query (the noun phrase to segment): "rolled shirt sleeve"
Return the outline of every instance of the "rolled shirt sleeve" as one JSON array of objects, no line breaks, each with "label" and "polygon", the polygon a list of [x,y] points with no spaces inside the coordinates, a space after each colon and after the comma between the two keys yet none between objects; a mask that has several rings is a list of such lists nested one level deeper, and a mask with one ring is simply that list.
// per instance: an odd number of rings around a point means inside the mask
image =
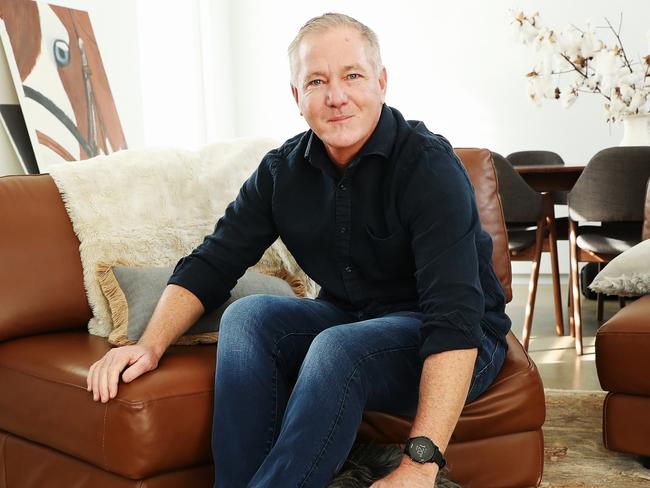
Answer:
[{"label": "rolled shirt sleeve", "polygon": [[416,266],[415,275],[420,307],[424,315],[421,333],[421,357],[449,350],[479,348],[481,344],[482,333],[480,324],[484,311],[484,296],[480,280],[480,256],[476,245],[482,233],[472,185],[466,172],[450,147],[440,146],[423,147],[421,155],[416,160],[407,186],[404,191],[402,207],[411,237],[411,244]]},{"label": "rolled shirt sleeve", "polygon": [[230,291],[247,268],[255,264],[261,257],[264,252],[278,236],[273,217],[272,205],[274,188],[273,168],[275,159],[272,152],[266,155],[256,170],[246,181],[241,188],[235,200],[226,207],[224,216],[218,221],[212,234],[205,237],[203,242],[190,254],[178,262],[168,283],[181,286],[194,294],[202,303],[207,313],[224,303],[230,297]]}]

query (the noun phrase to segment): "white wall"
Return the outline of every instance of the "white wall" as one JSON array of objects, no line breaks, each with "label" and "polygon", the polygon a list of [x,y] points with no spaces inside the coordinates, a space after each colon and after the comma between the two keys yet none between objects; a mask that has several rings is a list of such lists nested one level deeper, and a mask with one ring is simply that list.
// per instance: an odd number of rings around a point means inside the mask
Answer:
[{"label": "white wall", "polygon": [[[511,36],[509,9],[540,10],[542,23],[558,28],[570,22],[583,27],[588,20],[603,26],[605,16],[617,24],[620,12],[624,13],[622,36],[629,54],[641,54],[650,51],[646,32],[650,27],[650,3],[646,0],[580,0],[566,1],[512,0],[433,2],[426,0],[377,1],[313,0],[309,2],[248,0],[63,0],[53,2],[89,11],[111,87],[130,147],[161,145],[193,148],[208,142],[242,136],[271,136],[281,141],[306,128],[290,95],[286,48],[301,25],[309,18],[330,10],[351,14],[377,31],[389,77],[387,103],[400,109],[407,118],[424,120],[431,130],[446,135],[455,146],[482,146],[505,154],[520,149],[549,149],[560,153],[568,163],[584,163],[601,148],[618,144],[623,134],[620,125],[607,126],[599,96],[583,94],[568,111],[547,100],[540,109],[527,101],[525,75],[533,66],[533,54]],[[516,263],[515,272],[526,272],[525,263]]]},{"label": "white wall", "polygon": [[[638,55],[650,52],[646,33],[650,28],[650,1],[575,0],[571,2],[558,1],[462,0],[451,2],[403,0],[399,2],[313,0],[309,2],[239,0],[230,2],[231,58],[223,67],[233,74],[234,136],[268,135],[282,140],[307,128],[290,96],[286,48],[301,25],[309,18],[327,11],[341,11],[359,19],[375,30],[379,37],[389,81],[387,103],[400,109],[407,118],[423,120],[431,130],[443,134],[456,146],[486,147],[505,155],[516,150],[545,149],[559,152],[568,164],[583,164],[600,149],[618,144],[622,136],[621,126],[606,124],[602,97],[584,93],[568,111],[548,100],[539,108],[527,100],[525,76],[534,66],[533,52],[515,39],[511,27],[511,10],[523,9],[529,13],[539,10],[544,25],[561,28],[570,22],[583,27],[590,19],[593,25],[605,25],[605,16],[617,26],[620,13],[624,13],[622,35],[628,55]],[[568,273],[568,245],[561,241],[559,250],[561,273]],[[530,263],[513,263],[514,273],[529,273]],[[550,273],[550,259],[544,255],[541,273]],[[207,136],[220,139],[219,132]],[[612,39],[602,30],[603,39]]]},{"label": "white wall", "polygon": [[583,163],[600,148],[618,144],[622,134],[619,125],[608,127],[601,107],[605,99],[584,93],[568,111],[549,100],[540,108],[527,101],[525,75],[533,66],[532,51],[515,40],[511,33],[509,9],[522,8],[529,12],[539,10],[545,24],[561,27],[570,22],[584,26],[588,18],[603,26],[605,16],[617,24],[620,11],[624,12],[623,39],[629,54],[648,53],[646,32],[650,27],[650,1],[577,0],[571,1],[512,1],[508,0],[439,2],[419,1],[382,2],[363,0],[353,2],[313,0],[309,2],[239,0],[231,2],[232,38],[233,53],[237,61],[234,66],[236,123],[236,135],[270,135],[283,139],[305,127],[299,118],[289,93],[286,47],[304,20],[329,10],[339,10],[355,17],[372,27],[379,36],[389,80],[387,102],[401,110],[407,118],[424,120],[431,130],[444,134],[455,146],[483,146],[505,154],[520,149],[550,149],[559,152],[568,163]]}]

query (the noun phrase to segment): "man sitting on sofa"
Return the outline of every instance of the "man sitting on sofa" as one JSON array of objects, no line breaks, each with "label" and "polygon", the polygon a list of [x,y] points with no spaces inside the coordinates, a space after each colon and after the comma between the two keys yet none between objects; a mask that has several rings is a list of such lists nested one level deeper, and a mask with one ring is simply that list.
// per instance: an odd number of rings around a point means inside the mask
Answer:
[{"label": "man sitting on sofa", "polygon": [[222,316],[218,343],[212,444],[217,486],[236,487],[324,486],[341,467],[354,442],[364,409],[416,416],[401,465],[373,487],[432,487],[464,402],[471,401],[488,388],[503,364],[510,321],[504,312],[504,293],[491,265],[492,241],[481,227],[471,182],[447,140],[429,131],[422,122],[405,121],[400,112],[384,104],[387,80],[375,32],[356,20],[342,14],[327,14],[307,21],[289,47],[292,94],[310,129],[267,154],[204,242],[178,264],[139,344],[112,350],[90,368],[87,387],[103,403],[116,396],[120,377],[126,383],[155,368],[167,347],[206,311],[221,305],[238,279],[279,235],[305,272],[323,287],[317,299],[308,299],[255,295],[235,301]]}]

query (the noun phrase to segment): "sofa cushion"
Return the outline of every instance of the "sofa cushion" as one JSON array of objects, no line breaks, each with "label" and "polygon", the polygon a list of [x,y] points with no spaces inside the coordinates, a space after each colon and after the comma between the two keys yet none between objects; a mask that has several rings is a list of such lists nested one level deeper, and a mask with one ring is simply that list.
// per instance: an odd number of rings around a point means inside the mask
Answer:
[{"label": "sofa cushion", "polygon": [[44,488],[171,488],[188,487],[195,488],[212,488],[214,481],[214,469],[212,464],[202,465],[165,473],[142,480],[132,480],[109,472],[52,449],[0,431],[0,458],[5,462],[4,466],[0,463],[0,487],[5,488]]},{"label": "sofa cushion", "polygon": [[[172,346],[162,359],[158,369],[129,384],[121,384],[117,398],[105,404],[95,403],[86,389],[86,377],[89,366],[111,348],[105,339],[74,331],[49,334],[18,339],[0,344],[0,387],[11,394],[0,395],[0,428],[31,441],[43,444],[113,472],[133,479],[144,478],[167,471],[210,462],[210,450],[215,354],[216,348],[210,345],[192,346]],[[544,421],[543,389],[537,371],[513,336],[509,335],[509,351],[504,368],[488,391],[465,408],[453,437],[454,442],[477,440],[518,432],[538,430]],[[369,412],[360,433],[379,441],[402,442],[408,437],[410,419]]]},{"label": "sofa cushion", "polygon": [[599,380],[602,388],[607,391],[646,396],[650,395],[650,326],[650,295],[646,295],[631,303],[619,311],[598,330],[596,337],[596,363]]},{"label": "sofa cushion", "polygon": [[[609,295],[628,296],[638,296],[650,294],[650,239],[634,245],[632,240],[632,246],[611,260],[597,275],[589,286],[590,289],[598,293],[604,293]],[[614,241],[608,237],[601,237],[610,241]]]},{"label": "sofa cushion", "polygon": [[129,384],[121,384],[117,398],[105,404],[94,402],[86,387],[86,376],[90,365],[111,349],[105,338],[90,336],[86,330],[33,336],[0,343],[0,389],[6,393],[0,394],[0,429],[37,443],[43,444],[114,473],[133,479],[145,478],[168,471],[211,462],[210,447],[213,395],[213,383],[216,346],[212,345],[192,346],[172,346],[163,357],[157,370]]},{"label": "sofa cushion", "polygon": [[[113,266],[104,265],[98,268],[99,284],[109,305],[113,329],[108,338],[109,342],[115,345],[135,344],[143,334],[173,271],[173,267],[150,267],[117,265]],[[221,317],[228,305],[240,298],[254,294],[268,294],[296,297],[296,289],[305,288],[298,286],[294,289],[289,282],[277,277],[249,270],[238,280],[227,301],[216,309],[205,314],[182,336],[176,340],[174,344],[189,345],[204,343],[216,343]],[[289,281],[302,283],[299,278],[288,275]]]},{"label": "sofa cushion", "polygon": [[30,176],[12,176],[0,178],[0,254],[2,261],[0,268],[0,341],[42,332],[83,327],[91,316],[82,281],[82,271],[79,253],[79,242],[75,235],[56,186],[49,175],[34,175]]},{"label": "sofa cushion", "polygon": [[[542,382],[536,367],[512,333],[508,333],[507,340],[509,348],[503,368],[487,391],[473,402],[465,406],[450,442],[465,442],[522,432],[540,430],[545,418],[545,402]],[[409,436],[412,420],[408,417],[391,415],[379,412],[366,412],[359,436],[363,440],[370,440],[382,443],[404,443]]]},{"label": "sofa cushion", "polygon": [[611,450],[646,456],[650,456],[650,444],[648,440],[650,436],[650,417],[648,413],[650,409],[650,396],[629,395],[620,393],[609,393],[605,399],[603,407],[603,440],[606,447]]}]

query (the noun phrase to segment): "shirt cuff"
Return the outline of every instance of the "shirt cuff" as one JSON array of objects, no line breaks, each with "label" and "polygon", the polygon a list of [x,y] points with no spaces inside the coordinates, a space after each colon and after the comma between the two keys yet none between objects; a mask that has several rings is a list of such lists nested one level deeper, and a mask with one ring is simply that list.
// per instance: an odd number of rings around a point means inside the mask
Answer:
[{"label": "shirt cuff", "polygon": [[180,286],[186,289],[196,296],[201,301],[206,313],[215,309],[224,303],[230,296],[230,291],[223,286],[224,281],[217,276],[217,273],[211,265],[191,255],[181,259],[177,264],[172,275],[167,284],[172,284]]},{"label": "shirt cuff", "polygon": [[451,350],[468,349],[476,348],[480,349],[482,341],[482,330],[480,324],[471,325],[465,320],[459,312],[452,312],[439,319],[428,322],[426,320],[422,327],[422,343],[420,349],[420,356],[423,361],[430,355]]}]

